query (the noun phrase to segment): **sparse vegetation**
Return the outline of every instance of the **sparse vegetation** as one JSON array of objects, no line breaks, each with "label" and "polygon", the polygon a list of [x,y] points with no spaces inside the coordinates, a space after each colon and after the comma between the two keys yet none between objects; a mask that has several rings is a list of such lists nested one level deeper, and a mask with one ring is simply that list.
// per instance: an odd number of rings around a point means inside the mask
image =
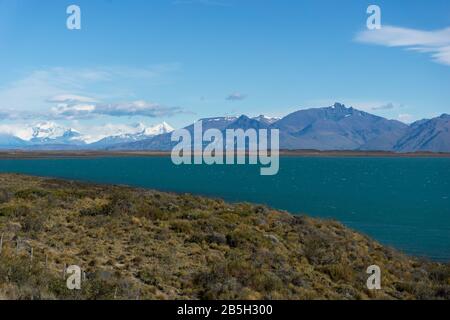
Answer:
[{"label": "sparse vegetation", "polygon": [[[0,179],[0,235],[4,235],[0,258],[0,299],[259,299],[450,299],[450,266],[415,259],[380,245],[374,241],[335,222],[296,216],[261,206],[246,204],[229,204],[217,199],[209,199],[186,194],[173,194],[115,186],[103,186],[67,181],[1,174]],[[66,289],[62,271],[65,265],[79,265],[87,275],[80,292]],[[383,273],[382,291],[369,291],[366,287],[366,268],[374,264],[379,265]]]}]

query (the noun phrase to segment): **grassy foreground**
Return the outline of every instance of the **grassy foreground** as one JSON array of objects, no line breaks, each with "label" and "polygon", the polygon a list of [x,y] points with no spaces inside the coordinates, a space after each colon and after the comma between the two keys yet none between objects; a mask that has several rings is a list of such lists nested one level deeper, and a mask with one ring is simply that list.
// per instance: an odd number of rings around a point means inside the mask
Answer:
[{"label": "grassy foreground", "polygon": [[[60,180],[0,174],[0,236],[4,236],[0,256],[0,299],[450,299],[450,266],[417,260],[380,245],[374,241],[335,222],[294,216],[262,206],[246,204],[229,204],[219,200],[183,194],[174,194],[116,186],[103,186]],[[66,287],[63,271],[65,265],[78,265],[87,273],[81,290],[70,291]],[[382,269],[382,290],[371,291],[366,288],[366,267],[376,264]]]}]

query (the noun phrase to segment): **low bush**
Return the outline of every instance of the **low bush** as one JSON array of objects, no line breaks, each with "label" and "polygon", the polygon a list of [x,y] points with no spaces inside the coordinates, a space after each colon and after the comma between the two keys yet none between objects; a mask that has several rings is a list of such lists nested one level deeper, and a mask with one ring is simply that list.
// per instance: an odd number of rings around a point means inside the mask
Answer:
[{"label": "low bush", "polygon": [[47,196],[51,193],[47,191],[41,189],[37,189],[29,188],[31,189],[27,189],[21,190],[15,193],[15,196],[18,198],[28,200],[32,200],[38,198],[42,198]]}]

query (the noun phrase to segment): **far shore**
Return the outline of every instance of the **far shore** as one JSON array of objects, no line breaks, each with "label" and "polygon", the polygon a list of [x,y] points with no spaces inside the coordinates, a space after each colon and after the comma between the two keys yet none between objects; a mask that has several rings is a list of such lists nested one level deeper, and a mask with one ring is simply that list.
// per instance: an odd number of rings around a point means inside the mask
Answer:
[{"label": "far shore", "polygon": [[[84,158],[107,157],[170,157],[171,152],[165,151],[81,151],[0,151],[0,159],[24,159],[47,158]],[[379,151],[329,151],[307,150],[280,150],[280,156],[285,157],[379,157],[402,158],[450,158],[450,153],[417,152],[411,153],[402,153]]]}]

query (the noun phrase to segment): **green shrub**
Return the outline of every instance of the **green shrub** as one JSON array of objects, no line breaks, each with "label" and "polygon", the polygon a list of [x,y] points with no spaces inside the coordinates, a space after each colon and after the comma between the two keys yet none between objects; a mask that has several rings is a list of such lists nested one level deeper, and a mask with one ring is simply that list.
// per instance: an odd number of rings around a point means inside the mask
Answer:
[{"label": "green shrub", "polygon": [[10,201],[12,197],[12,195],[11,193],[4,189],[0,189],[0,204],[6,203]]},{"label": "green shrub", "polygon": [[157,286],[158,282],[154,272],[153,272],[148,269],[146,269],[139,271],[137,274],[137,278],[147,285]]},{"label": "green shrub", "polygon": [[11,217],[23,217],[28,215],[31,213],[31,209],[29,207],[22,205],[8,205],[10,206],[2,207],[0,209],[0,216]]},{"label": "green shrub", "polygon": [[328,241],[319,235],[314,235],[306,240],[303,246],[303,252],[305,256],[311,264],[316,265],[328,265],[338,263],[341,259],[341,248],[331,246],[329,241]]},{"label": "green shrub", "polygon": [[25,190],[21,190],[15,193],[15,196],[21,199],[30,200],[32,200],[38,198],[42,198],[48,196],[50,193],[48,191],[40,189],[23,189]]},{"label": "green shrub", "polygon": [[440,283],[446,283],[450,284],[450,266],[446,265],[435,265],[429,269],[429,277],[433,282]]},{"label": "green shrub", "polygon": [[22,230],[25,232],[40,232],[44,227],[44,223],[45,225],[46,218],[44,214],[32,213],[30,213],[22,217],[20,221],[22,226]]},{"label": "green shrub", "polygon": [[171,223],[171,227],[170,228],[174,231],[178,233],[191,234],[193,230],[190,222],[182,220],[178,220]]},{"label": "green shrub", "polygon": [[105,216],[109,215],[113,212],[113,208],[111,204],[109,203],[107,204],[97,204],[93,206],[86,208],[84,208],[80,210],[80,215],[83,216],[89,216],[93,217],[98,216]]},{"label": "green shrub", "polygon": [[352,281],[353,277],[353,271],[351,267],[347,264],[344,262],[336,264],[326,265],[322,270],[325,274],[329,275],[332,280],[337,282],[342,281],[348,282]]}]

